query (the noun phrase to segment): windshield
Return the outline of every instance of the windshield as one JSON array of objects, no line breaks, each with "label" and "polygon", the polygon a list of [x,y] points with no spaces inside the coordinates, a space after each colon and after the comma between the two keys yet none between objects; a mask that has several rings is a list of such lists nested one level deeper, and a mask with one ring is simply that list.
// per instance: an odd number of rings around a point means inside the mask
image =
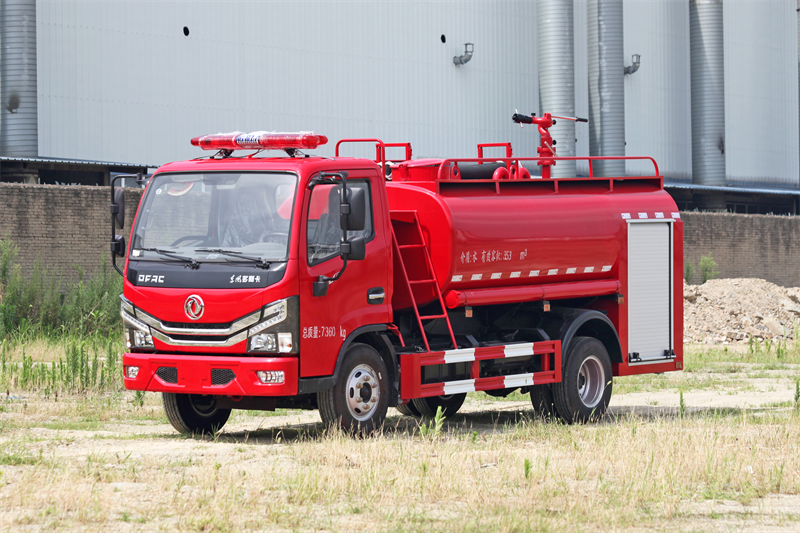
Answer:
[{"label": "windshield", "polygon": [[160,174],[153,177],[138,216],[131,247],[131,259],[184,260],[231,262],[246,261],[283,261],[287,260],[291,218],[298,178],[290,173],[208,173],[204,174]]}]

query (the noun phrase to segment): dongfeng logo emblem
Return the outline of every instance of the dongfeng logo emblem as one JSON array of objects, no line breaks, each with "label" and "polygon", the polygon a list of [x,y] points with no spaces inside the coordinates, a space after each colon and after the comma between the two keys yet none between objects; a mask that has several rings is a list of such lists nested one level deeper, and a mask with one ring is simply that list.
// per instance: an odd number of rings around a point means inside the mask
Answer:
[{"label": "dongfeng logo emblem", "polygon": [[192,320],[197,320],[201,318],[204,312],[204,303],[200,296],[196,295],[190,295],[186,300],[184,305],[184,309],[187,316]]}]

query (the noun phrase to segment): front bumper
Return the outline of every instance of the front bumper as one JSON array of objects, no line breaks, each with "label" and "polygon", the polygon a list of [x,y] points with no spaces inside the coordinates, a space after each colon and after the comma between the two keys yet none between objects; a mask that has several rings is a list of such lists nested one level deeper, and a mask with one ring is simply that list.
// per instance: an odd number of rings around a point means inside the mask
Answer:
[{"label": "front bumper", "polygon": [[[135,379],[124,376],[125,389],[146,391],[229,396],[295,396],[298,390],[298,359],[294,357],[242,357],[140,353],[126,353],[123,357],[123,367],[135,366],[140,369]],[[256,375],[256,371],[284,371],[284,383],[262,383]]]}]

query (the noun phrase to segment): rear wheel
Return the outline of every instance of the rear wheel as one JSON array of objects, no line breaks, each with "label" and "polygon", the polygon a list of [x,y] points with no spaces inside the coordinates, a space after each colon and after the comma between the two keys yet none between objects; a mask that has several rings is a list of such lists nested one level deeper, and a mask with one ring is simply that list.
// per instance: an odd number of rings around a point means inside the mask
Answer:
[{"label": "rear wheel", "polygon": [[332,388],[318,393],[318,402],[321,419],[325,425],[340,427],[346,431],[369,434],[379,429],[382,425],[388,409],[389,393],[388,373],[384,362],[376,350],[369,345],[357,343],[351,346],[346,353],[337,382]]},{"label": "rear wheel", "polygon": [[414,399],[410,401],[423,417],[435,417],[438,407],[441,407],[444,417],[450,417],[456,414],[463,404],[467,395],[463,393],[461,394],[454,394]]},{"label": "rear wheel", "polygon": [[232,409],[221,409],[217,407],[217,401],[213,396],[203,395],[168,393],[162,393],[162,400],[167,418],[174,428],[182,434],[203,433],[213,433],[218,431],[226,424]]},{"label": "rear wheel", "polygon": [[399,404],[395,407],[400,413],[406,416],[418,417],[422,416],[418,409],[414,406],[413,401],[409,400],[406,404]]},{"label": "rear wheel", "polygon": [[591,337],[577,337],[572,342],[564,365],[562,382],[553,384],[552,389],[555,408],[561,418],[567,423],[584,422],[602,417],[609,403],[613,385],[611,363],[606,349],[600,341]]}]

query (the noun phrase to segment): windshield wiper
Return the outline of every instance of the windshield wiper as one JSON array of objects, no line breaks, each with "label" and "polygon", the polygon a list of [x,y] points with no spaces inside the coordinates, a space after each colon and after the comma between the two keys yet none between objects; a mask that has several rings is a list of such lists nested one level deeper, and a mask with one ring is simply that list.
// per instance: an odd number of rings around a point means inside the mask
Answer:
[{"label": "windshield wiper", "polygon": [[189,266],[192,270],[199,268],[200,264],[196,259],[182,256],[176,255],[174,251],[155,248],[140,248],[137,250],[143,251],[154,252],[164,256],[176,259],[190,264],[186,266]]},{"label": "windshield wiper", "polygon": [[230,256],[247,260],[254,262],[259,263],[259,267],[266,269],[270,266],[270,263],[265,260],[264,259],[250,256],[242,255],[242,252],[235,251],[231,250],[217,249],[195,249],[194,252],[215,253]]}]

